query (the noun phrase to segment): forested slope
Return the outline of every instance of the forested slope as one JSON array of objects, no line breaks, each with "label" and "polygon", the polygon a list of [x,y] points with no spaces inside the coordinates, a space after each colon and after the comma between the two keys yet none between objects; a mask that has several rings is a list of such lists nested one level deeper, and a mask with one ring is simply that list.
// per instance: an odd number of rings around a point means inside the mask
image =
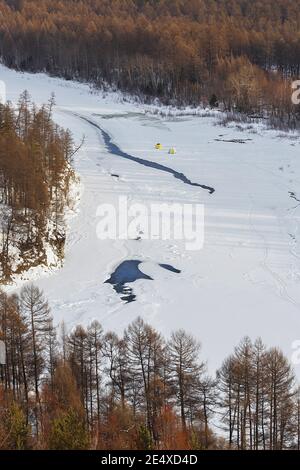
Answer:
[{"label": "forested slope", "polygon": [[78,78],[101,84],[103,80],[122,89],[159,97],[165,101],[174,100],[178,103],[208,103],[215,94],[218,101],[227,109],[254,112],[268,111],[273,118],[287,121],[290,126],[294,125],[298,115],[291,103],[290,78],[299,76],[300,36],[300,0],[282,0],[229,0],[86,0],[40,0],[0,0],[0,54],[5,64],[11,67],[33,71],[45,71],[68,78]]},{"label": "forested slope", "polygon": [[31,103],[27,92],[23,92],[16,109],[10,104],[0,105],[0,260],[0,283],[10,281],[13,275],[24,272],[31,267],[42,264],[47,265],[49,252],[58,260],[62,258],[65,239],[65,223],[64,218],[65,208],[68,203],[69,188],[74,176],[70,166],[73,145],[70,133],[56,126],[52,120],[52,112],[53,100],[46,106],[38,109]]},{"label": "forested slope", "polygon": [[[48,304],[42,292],[34,286],[25,286],[19,296],[10,297],[0,293],[0,338],[6,343],[7,363],[0,371],[0,449],[126,449],[187,449],[198,450],[222,448],[241,449],[299,449],[299,423],[300,403],[291,366],[279,349],[266,347],[260,339],[253,343],[246,337],[220,367],[216,377],[208,376],[200,353],[200,345],[197,340],[183,330],[175,331],[169,340],[140,318],[131,323],[121,336],[109,331],[105,332],[96,320],[86,328],[80,325],[68,334],[64,325],[60,331],[54,328]],[[218,438],[213,431],[216,422],[223,431],[223,438]]]}]

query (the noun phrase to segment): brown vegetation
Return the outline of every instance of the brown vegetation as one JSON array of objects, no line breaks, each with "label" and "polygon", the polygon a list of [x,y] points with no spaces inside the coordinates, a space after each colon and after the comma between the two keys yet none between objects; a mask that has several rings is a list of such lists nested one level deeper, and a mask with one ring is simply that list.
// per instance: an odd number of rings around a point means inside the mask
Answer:
[{"label": "brown vegetation", "polygon": [[[6,345],[6,365],[0,368],[0,449],[100,449],[105,450],[128,449],[229,449],[299,449],[300,438],[299,417],[299,396],[291,367],[281,351],[275,348],[267,349],[259,339],[254,344],[246,337],[230,356],[226,359],[214,379],[206,374],[205,367],[199,355],[199,344],[192,336],[181,330],[175,332],[167,342],[154,328],[139,319],[130,324],[121,338],[112,332],[105,333],[96,320],[86,328],[79,326],[67,335],[63,325],[59,331],[54,328],[50,311],[42,292],[32,285],[24,288],[19,296],[0,295],[0,337]],[[217,437],[220,426],[225,437]]]},{"label": "brown vegetation", "polygon": [[70,160],[72,153],[72,140],[69,132],[61,129],[52,121],[52,109],[54,102],[54,97],[49,101],[48,105],[38,109],[31,103],[27,92],[23,92],[16,108],[10,104],[0,105],[0,237],[0,283],[8,282],[13,274],[22,272],[35,265],[47,263],[46,245],[51,246],[59,258],[62,257],[65,237],[64,216],[65,207],[68,201],[69,188],[73,175],[70,165]]},{"label": "brown vegetation", "polygon": [[298,125],[299,112],[291,102],[291,79],[300,75],[300,0],[179,0],[40,0],[0,0],[0,55],[7,66],[23,70],[44,71],[70,79],[83,79],[101,86],[104,81],[124,90],[182,104],[219,104],[226,110],[269,115],[274,123],[282,122],[291,127]]}]

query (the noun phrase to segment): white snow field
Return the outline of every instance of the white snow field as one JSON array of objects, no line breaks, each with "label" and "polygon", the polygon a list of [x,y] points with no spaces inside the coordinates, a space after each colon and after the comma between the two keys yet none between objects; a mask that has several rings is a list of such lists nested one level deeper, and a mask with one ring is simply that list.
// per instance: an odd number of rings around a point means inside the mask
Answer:
[{"label": "white snow field", "polygon": [[[41,269],[27,275],[43,289],[50,302],[56,324],[64,320],[68,328],[97,319],[105,328],[120,332],[139,315],[168,336],[174,329],[183,328],[198,338],[202,344],[202,355],[213,372],[243,336],[248,335],[253,339],[260,336],[270,346],[280,346],[291,359],[296,340],[300,339],[300,235],[299,226],[300,204],[300,139],[295,135],[257,128],[244,130],[218,126],[213,117],[195,116],[159,117],[149,112],[149,107],[124,102],[121,94],[91,92],[89,86],[46,76],[17,73],[0,66],[0,79],[6,82],[8,99],[15,101],[23,90],[27,89],[36,103],[45,103],[54,91],[57,105],[54,116],[57,123],[72,130],[77,144],[85,134],[85,143],[74,159],[75,168],[81,179],[82,193],[77,213],[70,219],[64,267],[41,275]],[[130,202],[201,203],[205,204],[205,245],[201,251],[187,251],[184,241],[160,240],[99,240],[95,231],[100,218],[96,215],[98,205],[106,203],[117,204],[118,197],[127,195]],[[110,284],[104,283],[123,260],[141,260],[140,270],[154,280],[141,279],[130,285],[137,301],[126,304]],[[93,123],[99,125],[123,151],[132,156],[164,165],[183,174],[193,182],[213,187],[216,191],[211,195],[208,190],[186,184],[169,173],[112,154],[105,145],[101,132]],[[182,271],[178,274],[159,267],[160,262]],[[153,146],[159,141],[164,145],[164,150],[156,151]],[[173,146],[178,150],[175,156],[168,155],[168,149]],[[26,281],[18,279],[10,292]],[[300,366],[295,364],[296,373],[300,377]],[[244,143],[227,141],[244,139]]]}]

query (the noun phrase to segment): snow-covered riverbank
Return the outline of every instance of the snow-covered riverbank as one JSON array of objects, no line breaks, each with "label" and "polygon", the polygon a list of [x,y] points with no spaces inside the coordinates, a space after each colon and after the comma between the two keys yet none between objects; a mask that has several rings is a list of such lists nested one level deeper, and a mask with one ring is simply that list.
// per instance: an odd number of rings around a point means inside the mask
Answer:
[{"label": "snow-covered riverbank", "polygon": [[[212,370],[220,365],[223,359],[243,336],[260,337],[270,345],[278,345],[291,358],[293,341],[300,339],[300,250],[299,218],[300,178],[299,139],[283,136],[275,131],[240,130],[216,126],[213,118],[197,116],[160,117],[144,112],[144,106],[121,102],[120,95],[91,93],[88,86],[51,78],[41,74],[35,75],[17,73],[0,66],[0,80],[6,81],[8,98],[15,101],[25,88],[38,104],[48,101],[51,92],[55,92],[57,105],[53,116],[58,124],[71,129],[77,143],[85,133],[85,142],[75,159],[75,168],[81,179],[83,190],[77,216],[71,217],[64,268],[52,273],[46,273],[36,281],[49,299],[56,323],[64,320],[69,329],[78,323],[86,323],[96,318],[107,328],[119,331],[139,315],[166,333],[181,327],[195,335],[202,342],[204,359],[208,361]],[[186,251],[184,241],[133,240],[100,241],[96,234],[98,205],[105,203],[117,204],[118,196],[127,195],[130,202],[203,203],[205,207],[205,246],[201,251]],[[126,305],[110,284],[105,282],[120,263],[128,259],[142,260],[139,269],[154,280],[139,279],[132,286],[137,300]],[[88,121],[96,122],[126,154],[161,165],[185,176],[188,180],[216,189],[213,194],[200,187],[188,185],[169,173],[111,153],[105,144],[101,131]],[[159,268],[159,263],[171,265],[181,273]],[[168,155],[167,149],[173,145],[177,148],[177,156]],[[153,145],[162,142],[165,150],[156,153]],[[294,369],[300,377],[300,365]]]}]

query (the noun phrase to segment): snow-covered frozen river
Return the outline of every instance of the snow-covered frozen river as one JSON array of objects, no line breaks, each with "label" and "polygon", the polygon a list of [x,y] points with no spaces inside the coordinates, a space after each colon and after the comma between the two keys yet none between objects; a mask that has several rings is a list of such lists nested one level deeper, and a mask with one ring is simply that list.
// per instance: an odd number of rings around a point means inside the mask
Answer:
[{"label": "snow-covered frozen river", "polygon": [[[211,370],[217,368],[243,336],[260,337],[269,345],[280,346],[290,358],[293,343],[300,338],[300,235],[299,231],[300,197],[300,140],[295,136],[284,136],[281,132],[250,128],[244,130],[216,125],[213,117],[182,116],[164,118],[143,112],[146,107],[125,102],[120,95],[91,93],[88,86],[47,77],[42,74],[34,75],[17,73],[0,66],[0,80],[6,81],[8,98],[15,101],[25,88],[37,103],[47,102],[52,91],[56,96],[55,121],[72,131],[77,143],[85,134],[85,142],[75,158],[76,171],[81,176],[82,192],[78,212],[70,220],[64,268],[39,276],[38,272],[30,275],[49,298],[56,323],[64,320],[69,329],[78,323],[87,323],[96,318],[106,327],[119,332],[139,315],[166,334],[177,328],[184,328],[202,341],[202,357],[208,361]],[[100,204],[113,204],[117,207],[119,196],[127,196],[129,202],[148,205],[154,202],[202,203],[205,207],[205,244],[201,251],[187,251],[184,241],[130,239],[100,241],[97,236],[97,209]],[[135,302],[125,303],[107,280],[121,263],[127,260],[140,260],[139,269],[144,275],[131,286],[136,296]],[[167,150],[174,145],[177,149],[177,156],[169,156]],[[157,152],[153,147],[158,141],[164,144],[164,150]],[[172,266],[176,271],[161,268],[160,264]],[[300,377],[300,365],[294,368]],[[185,182],[175,175],[183,175]]]}]

